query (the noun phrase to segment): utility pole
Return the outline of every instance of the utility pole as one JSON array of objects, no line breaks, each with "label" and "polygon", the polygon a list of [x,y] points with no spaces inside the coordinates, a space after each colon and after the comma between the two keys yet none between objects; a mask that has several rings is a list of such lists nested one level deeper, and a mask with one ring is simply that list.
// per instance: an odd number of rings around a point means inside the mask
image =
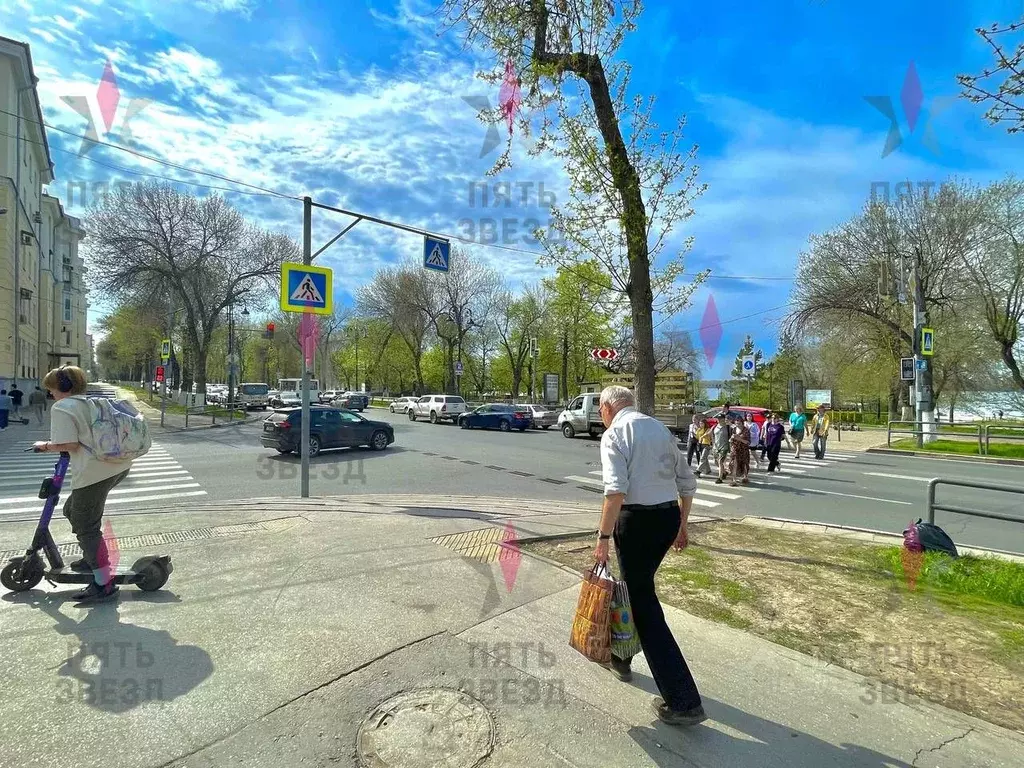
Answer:
[{"label": "utility pole", "polygon": [[234,327],[233,304],[233,297],[229,304],[228,333],[228,408],[233,410],[235,381],[234,374]]}]

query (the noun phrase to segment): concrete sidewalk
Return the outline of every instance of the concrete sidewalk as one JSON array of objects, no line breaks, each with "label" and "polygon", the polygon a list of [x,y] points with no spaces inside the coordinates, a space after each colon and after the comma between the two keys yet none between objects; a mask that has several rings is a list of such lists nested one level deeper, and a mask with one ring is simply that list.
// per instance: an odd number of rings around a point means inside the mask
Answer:
[{"label": "concrete sidewalk", "polygon": [[[656,690],[641,657],[636,659],[634,684],[623,684],[567,646],[579,586],[577,576],[531,557],[499,559],[497,544],[510,523],[519,536],[594,530],[597,505],[464,497],[355,496],[332,499],[273,499],[191,506],[113,519],[123,562],[147,553],[170,553],[176,568],[164,592],[144,593],[126,586],[118,602],[81,610],[66,602],[48,585],[0,600],[0,686],[10,693],[0,701],[0,719],[5,725],[0,766],[180,767],[366,765],[389,766],[787,766],[1019,766],[1024,736],[903,694],[896,703],[873,695],[872,681],[741,632],[666,607],[667,616],[700,685],[711,721],[686,731],[657,723],[648,705]],[[0,523],[0,550],[24,549],[33,526]],[[53,527],[58,542],[71,540],[62,520]]]}]

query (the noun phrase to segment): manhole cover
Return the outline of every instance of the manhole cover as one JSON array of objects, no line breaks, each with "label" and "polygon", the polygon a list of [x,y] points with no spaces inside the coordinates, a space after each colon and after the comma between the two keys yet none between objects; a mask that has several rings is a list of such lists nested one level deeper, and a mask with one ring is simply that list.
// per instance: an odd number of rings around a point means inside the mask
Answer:
[{"label": "manhole cover", "polygon": [[396,695],[372,710],[357,731],[357,752],[363,768],[473,768],[490,754],[494,741],[494,723],[488,710],[477,700],[462,692],[446,689],[425,689]]}]

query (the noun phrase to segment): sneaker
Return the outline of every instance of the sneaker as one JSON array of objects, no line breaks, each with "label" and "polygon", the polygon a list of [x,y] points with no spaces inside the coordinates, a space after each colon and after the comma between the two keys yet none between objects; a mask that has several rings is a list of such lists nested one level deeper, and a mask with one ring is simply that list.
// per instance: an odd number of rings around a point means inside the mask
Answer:
[{"label": "sneaker", "polygon": [[110,581],[107,585],[101,586],[92,581],[87,587],[79,592],[74,594],[71,599],[75,601],[78,605],[84,605],[107,601],[116,597],[119,591],[119,587]]},{"label": "sneaker", "polygon": [[659,719],[667,724],[686,727],[698,724],[706,720],[707,716],[701,705],[685,711],[673,710],[659,697],[652,700],[652,708]]},{"label": "sneaker", "polygon": [[608,670],[618,678],[621,682],[630,682],[632,679],[631,665],[629,661],[623,661],[616,658],[612,657],[611,661],[606,663],[601,663],[598,665]]},{"label": "sneaker", "polygon": [[70,563],[67,567],[72,571],[85,573],[90,572],[93,570],[83,558]]},{"label": "sneaker", "polygon": [[721,484],[724,482],[723,479],[719,477],[715,480],[715,484]]}]

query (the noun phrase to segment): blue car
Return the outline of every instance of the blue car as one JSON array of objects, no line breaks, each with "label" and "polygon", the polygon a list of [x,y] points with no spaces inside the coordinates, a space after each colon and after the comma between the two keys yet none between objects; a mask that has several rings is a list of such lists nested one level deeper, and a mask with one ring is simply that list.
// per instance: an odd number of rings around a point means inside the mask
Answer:
[{"label": "blue car", "polygon": [[478,427],[488,429],[497,429],[507,432],[514,428],[520,431],[524,431],[531,426],[532,421],[529,409],[518,406],[502,404],[485,404],[459,417],[459,426],[465,429]]}]

